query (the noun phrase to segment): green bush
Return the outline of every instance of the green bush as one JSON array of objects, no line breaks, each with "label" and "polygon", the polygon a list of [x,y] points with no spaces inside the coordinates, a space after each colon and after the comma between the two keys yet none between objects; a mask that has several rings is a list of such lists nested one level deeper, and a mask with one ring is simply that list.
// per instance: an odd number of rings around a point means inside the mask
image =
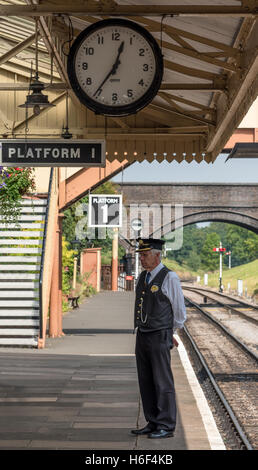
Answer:
[{"label": "green bush", "polygon": [[66,312],[70,310],[70,308],[69,301],[64,298],[62,298],[62,312]]},{"label": "green bush", "polygon": [[30,168],[13,168],[0,166],[0,214],[4,223],[12,222],[16,222],[20,214],[21,208],[20,202],[23,195],[35,189],[34,174],[33,176],[34,169]]},{"label": "green bush", "polygon": [[63,265],[62,272],[62,290],[63,294],[69,294],[71,289],[71,285],[73,277],[74,256],[75,258],[76,254],[77,253],[73,250],[69,250],[68,247],[69,243],[66,241],[64,237],[62,239],[62,267]]},{"label": "green bush", "polygon": [[87,273],[89,272],[77,276],[77,280],[76,289],[72,289],[72,292],[74,296],[80,296],[80,301],[85,297],[89,297],[96,294],[97,292],[95,288],[90,284],[88,280],[90,276],[91,273]]}]

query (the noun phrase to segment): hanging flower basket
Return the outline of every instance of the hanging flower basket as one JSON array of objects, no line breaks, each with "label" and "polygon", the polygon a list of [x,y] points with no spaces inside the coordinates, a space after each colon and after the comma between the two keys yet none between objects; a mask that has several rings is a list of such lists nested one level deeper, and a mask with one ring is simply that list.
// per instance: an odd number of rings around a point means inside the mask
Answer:
[{"label": "hanging flower basket", "polygon": [[21,205],[20,203],[22,196],[34,190],[35,190],[34,173],[34,168],[21,168],[17,167],[13,168],[0,166],[0,212],[1,222],[7,223],[10,222],[17,222],[21,209]]}]

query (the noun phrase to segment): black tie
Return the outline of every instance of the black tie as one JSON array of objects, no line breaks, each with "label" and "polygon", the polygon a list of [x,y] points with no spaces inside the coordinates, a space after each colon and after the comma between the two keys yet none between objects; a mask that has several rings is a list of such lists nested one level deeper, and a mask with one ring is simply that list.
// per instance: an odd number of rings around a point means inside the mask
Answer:
[{"label": "black tie", "polygon": [[150,272],[147,272],[146,279],[146,284],[148,284],[150,280],[151,274]]}]

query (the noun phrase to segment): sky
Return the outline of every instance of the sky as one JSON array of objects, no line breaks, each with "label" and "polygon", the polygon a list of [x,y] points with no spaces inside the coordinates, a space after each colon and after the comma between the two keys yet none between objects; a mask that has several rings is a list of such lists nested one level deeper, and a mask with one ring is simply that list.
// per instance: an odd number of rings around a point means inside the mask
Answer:
[{"label": "sky", "polygon": [[150,163],[146,161],[140,163],[136,162],[112,179],[112,181],[119,183],[126,182],[192,182],[216,183],[218,182],[225,183],[258,183],[258,158],[238,159],[231,159],[226,162],[228,154],[220,154],[213,164],[204,162],[200,163],[194,162],[189,163],[185,162],[179,163],[175,161],[170,163],[165,161],[161,163],[155,161]]}]

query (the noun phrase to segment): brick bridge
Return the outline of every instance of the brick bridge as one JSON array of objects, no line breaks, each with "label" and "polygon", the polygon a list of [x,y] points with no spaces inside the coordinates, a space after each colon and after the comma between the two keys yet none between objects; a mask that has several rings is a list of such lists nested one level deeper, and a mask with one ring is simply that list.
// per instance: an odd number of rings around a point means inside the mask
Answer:
[{"label": "brick bridge", "polygon": [[177,228],[196,223],[208,221],[216,221],[235,224],[258,233],[258,184],[188,183],[125,183],[120,186],[125,207],[130,209],[127,213],[127,233],[122,234],[127,238],[134,238],[131,226],[133,220],[138,218],[143,221],[143,230],[141,235],[145,237],[153,235],[157,237],[164,236]]}]

